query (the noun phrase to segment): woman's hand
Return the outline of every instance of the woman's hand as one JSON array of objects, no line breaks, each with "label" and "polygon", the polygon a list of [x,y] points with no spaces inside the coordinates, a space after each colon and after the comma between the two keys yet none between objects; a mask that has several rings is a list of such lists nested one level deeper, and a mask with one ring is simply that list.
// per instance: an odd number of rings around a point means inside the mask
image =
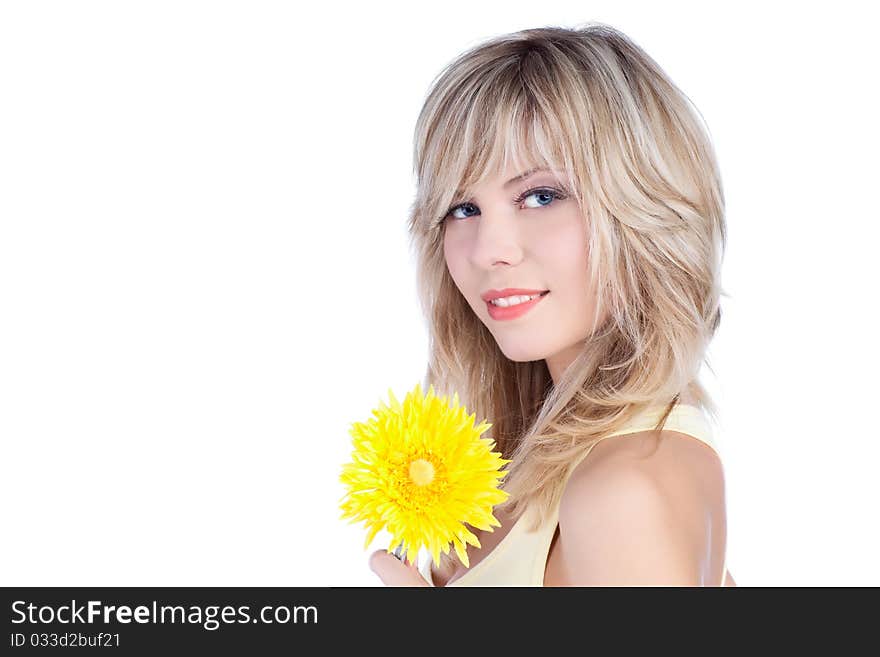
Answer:
[{"label": "woman's hand", "polygon": [[406,587],[421,586],[431,586],[419,572],[417,565],[414,561],[408,560],[406,564],[385,549],[381,549],[372,553],[369,560],[369,566],[379,577],[386,586],[402,586]]}]

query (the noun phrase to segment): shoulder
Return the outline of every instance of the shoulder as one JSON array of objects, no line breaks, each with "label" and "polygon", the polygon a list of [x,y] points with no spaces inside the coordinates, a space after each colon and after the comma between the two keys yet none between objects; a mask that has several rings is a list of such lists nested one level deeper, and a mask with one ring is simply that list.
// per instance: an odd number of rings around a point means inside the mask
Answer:
[{"label": "shoulder", "polygon": [[724,483],[721,462],[716,452],[691,436],[672,431],[663,431],[660,442],[649,432],[610,437],[600,442],[573,472],[568,481],[559,506],[560,549],[567,580],[574,585],[674,585],[697,586],[713,579],[714,570],[722,568],[726,524],[724,514]]}]

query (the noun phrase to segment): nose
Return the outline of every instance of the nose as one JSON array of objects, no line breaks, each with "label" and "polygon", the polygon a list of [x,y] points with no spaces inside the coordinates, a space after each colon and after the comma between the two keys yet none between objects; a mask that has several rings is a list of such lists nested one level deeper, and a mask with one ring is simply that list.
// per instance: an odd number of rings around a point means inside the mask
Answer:
[{"label": "nose", "polygon": [[515,265],[522,260],[523,254],[519,231],[516,225],[515,217],[496,213],[492,215],[484,211],[479,217],[471,252],[471,257],[475,266],[488,270],[499,264]]}]

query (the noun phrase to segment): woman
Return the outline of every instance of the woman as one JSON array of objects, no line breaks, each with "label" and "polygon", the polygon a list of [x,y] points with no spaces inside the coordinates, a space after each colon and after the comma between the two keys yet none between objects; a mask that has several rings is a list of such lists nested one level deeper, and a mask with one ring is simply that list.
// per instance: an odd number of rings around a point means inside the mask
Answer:
[{"label": "woman", "polygon": [[714,404],[698,379],[699,368],[720,320],[720,270],[726,239],[722,185],[710,139],[687,98],[645,52],[618,30],[592,22],[578,29],[539,28],[497,37],[460,55],[435,80],[416,124],[414,162],[419,186],[407,227],[417,256],[420,297],[430,330],[430,358],[424,382],[443,394],[457,393],[469,410],[494,424],[486,433],[510,462],[503,487],[510,497],[493,510],[502,526],[468,533],[468,569],[448,550],[438,563],[403,563],[383,549],[372,553],[369,565],[387,585],[515,585],[540,586],[653,585],[735,585],[725,565],[726,522],[723,468],[705,414],[716,416]]}]

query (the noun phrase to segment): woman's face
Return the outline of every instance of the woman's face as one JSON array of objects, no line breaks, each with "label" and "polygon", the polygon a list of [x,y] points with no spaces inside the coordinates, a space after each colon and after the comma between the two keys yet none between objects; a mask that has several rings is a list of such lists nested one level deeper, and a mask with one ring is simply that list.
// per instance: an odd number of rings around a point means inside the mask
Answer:
[{"label": "woman's face", "polygon": [[[589,279],[589,250],[585,223],[577,204],[560,181],[565,179],[547,170],[534,171],[522,179],[513,179],[525,172],[508,169],[475,189],[473,198],[457,202],[445,219],[444,256],[452,279],[473,310],[488,329],[507,358],[520,362],[546,359],[551,376],[556,383],[568,365],[574,360],[590,330],[596,307],[596,292]],[[526,312],[509,318],[514,308],[490,307],[482,296],[490,290],[503,291],[506,287],[550,292],[531,304]]]}]

